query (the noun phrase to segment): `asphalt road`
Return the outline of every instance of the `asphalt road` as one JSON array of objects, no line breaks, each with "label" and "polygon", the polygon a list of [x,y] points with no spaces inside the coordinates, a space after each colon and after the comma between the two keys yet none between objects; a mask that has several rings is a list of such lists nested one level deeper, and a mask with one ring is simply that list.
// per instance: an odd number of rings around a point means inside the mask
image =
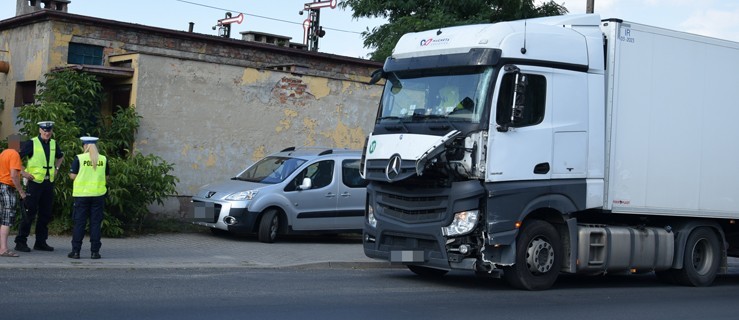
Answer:
[{"label": "asphalt road", "polygon": [[684,287],[662,284],[651,275],[594,277],[562,277],[551,290],[534,292],[510,289],[502,280],[478,278],[466,272],[453,272],[438,280],[423,279],[404,269],[319,268],[313,269],[287,268],[101,268],[43,268],[39,269],[1,269],[0,286],[4,292],[0,302],[1,319],[330,319],[626,319],[736,319],[739,312],[739,274],[719,277],[714,286],[705,288]]}]

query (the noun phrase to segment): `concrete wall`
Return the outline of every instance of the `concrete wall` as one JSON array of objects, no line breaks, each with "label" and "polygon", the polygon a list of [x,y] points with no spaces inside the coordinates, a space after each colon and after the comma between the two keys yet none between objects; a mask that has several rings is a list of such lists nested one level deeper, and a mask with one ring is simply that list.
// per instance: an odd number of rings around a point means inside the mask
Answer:
[{"label": "concrete wall", "polygon": [[146,154],[156,154],[175,165],[174,175],[181,179],[177,189],[180,196],[190,196],[203,184],[229,178],[266,155],[290,146],[322,146],[360,149],[372,126],[380,91],[377,87],[350,80],[336,80],[310,76],[301,76],[288,73],[162,57],[141,55],[138,59],[138,85],[136,110],[143,117],[137,139],[137,150]]}]

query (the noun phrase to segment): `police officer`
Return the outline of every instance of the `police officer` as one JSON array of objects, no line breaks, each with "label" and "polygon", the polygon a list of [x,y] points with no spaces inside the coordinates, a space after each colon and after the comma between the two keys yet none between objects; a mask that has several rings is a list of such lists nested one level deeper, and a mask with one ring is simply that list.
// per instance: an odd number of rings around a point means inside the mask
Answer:
[{"label": "police officer", "polygon": [[107,191],[106,183],[109,173],[107,158],[99,154],[96,144],[98,137],[82,137],[83,147],[83,153],[77,155],[72,163],[69,176],[73,181],[73,196],[74,200],[73,219],[74,224],[72,242],[72,250],[67,257],[74,259],[79,259],[86,226],[89,218],[91,250],[91,259],[101,259],[99,252],[101,245],[101,226],[103,219],[103,211],[105,203],[105,195]]},{"label": "police officer", "polygon": [[54,182],[56,174],[63,161],[63,153],[52,137],[54,121],[38,121],[39,131],[39,136],[27,141],[21,146],[20,157],[28,160],[25,170],[33,176],[28,179],[27,190],[28,195],[26,200],[27,212],[20,223],[18,233],[15,239],[16,244],[15,251],[27,252],[31,251],[27,244],[27,239],[30,233],[31,226],[36,218],[36,237],[33,250],[54,251],[53,247],[49,246],[46,241],[48,237],[48,225],[52,218],[52,208],[54,196]]}]

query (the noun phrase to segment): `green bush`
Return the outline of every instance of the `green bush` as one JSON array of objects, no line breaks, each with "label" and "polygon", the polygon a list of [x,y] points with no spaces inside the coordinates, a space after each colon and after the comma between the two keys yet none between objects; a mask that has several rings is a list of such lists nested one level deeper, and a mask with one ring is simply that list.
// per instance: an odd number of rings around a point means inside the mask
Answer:
[{"label": "green bush", "polygon": [[119,237],[131,233],[140,232],[149,214],[147,206],[154,203],[162,204],[167,196],[176,195],[176,184],[180,180],[170,174],[174,166],[153,154],[143,155],[134,150],[135,135],[139,127],[141,118],[136,112],[133,106],[121,109],[111,116],[103,116],[100,109],[100,104],[104,97],[102,86],[94,76],[86,73],[66,70],[47,74],[45,83],[39,83],[40,90],[36,98],[37,104],[22,106],[16,124],[21,127],[20,133],[30,139],[38,135],[37,121],[49,120],[54,122],[54,138],[64,154],[64,161],[55,180],[54,219],[49,228],[56,232],[69,232],[72,227],[71,217],[73,201],[72,194],[72,183],[67,174],[75,156],[83,151],[79,136],[88,135],[101,137],[98,146],[101,154],[107,157],[110,170],[104,220],[102,226],[103,235],[111,237]]}]

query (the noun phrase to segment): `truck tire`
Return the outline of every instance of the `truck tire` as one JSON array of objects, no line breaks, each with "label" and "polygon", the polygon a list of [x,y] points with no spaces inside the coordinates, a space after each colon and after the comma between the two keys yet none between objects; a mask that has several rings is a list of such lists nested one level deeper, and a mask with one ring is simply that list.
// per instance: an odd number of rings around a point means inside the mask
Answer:
[{"label": "truck tire", "polygon": [[718,235],[711,228],[705,227],[701,227],[692,231],[686,242],[685,251],[683,259],[683,268],[678,270],[673,270],[676,283],[687,286],[708,286],[712,284],[719,271],[721,258],[721,251]]},{"label": "truck tire", "polygon": [[280,221],[279,216],[276,210],[270,209],[263,214],[259,224],[258,237],[258,241],[265,243],[273,243],[277,237],[280,225],[279,226]]},{"label": "truck tire", "polygon": [[428,278],[438,278],[443,276],[447,274],[449,270],[445,270],[413,265],[407,265],[408,269],[414,273],[420,276]]},{"label": "truck tire", "polygon": [[516,288],[528,290],[542,290],[550,288],[554,283],[558,276],[563,256],[561,242],[558,234],[555,228],[548,222],[536,220],[525,223],[517,238],[516,245],[516,254],[515,265],[504,267],[504,279],[512,286]]}]

